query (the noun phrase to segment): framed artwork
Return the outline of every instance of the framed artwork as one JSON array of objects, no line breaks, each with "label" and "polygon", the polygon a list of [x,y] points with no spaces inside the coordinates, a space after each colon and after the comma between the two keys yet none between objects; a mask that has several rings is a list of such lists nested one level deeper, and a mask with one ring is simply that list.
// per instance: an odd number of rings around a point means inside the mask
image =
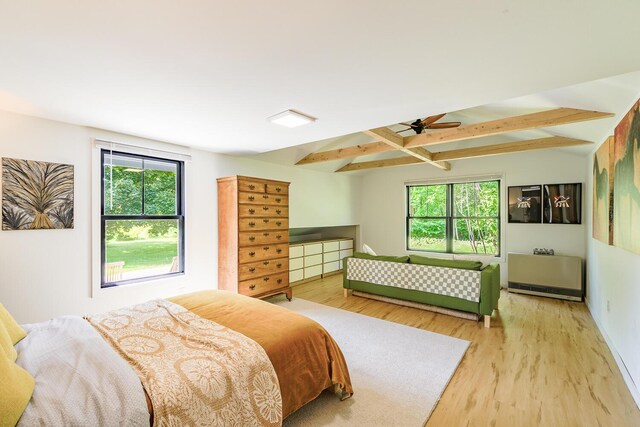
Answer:
[{"label": "framed artwork", "polygon": [[73,165],[6,158],[2,158],[2,230],[11,230],[44,229],[66,229],[74,227],[74,169]]},{"label": "framed artwork", "polygon": [[582,183],[571,183],[569,184],[547,184],[543,185],[543,223],[554,224],[581,224],[582,200]]},{"label": "framed artwork", "polygon": [[542,185],[529,185],[525,186],[512,186],[508,187],[508,223],[540,223],[542,216],[541,212],[542,190]]},{"label": "framed artwork", "polygon": [[594,154],[593,163],[593,187],[592,230],[592,237],[607,244],[613,244],[613,193],[614,175],[613,171],[614,151],[614,137],[610,135]]},{"label": "framed artwork", "polygon": [[615,189],[614,193],[613,238],[614,245],[629,251],[640,254],[640,228],[637,223],[640,215],[640,101],[638,101],[615,128],[614,137],[614,177]]}]

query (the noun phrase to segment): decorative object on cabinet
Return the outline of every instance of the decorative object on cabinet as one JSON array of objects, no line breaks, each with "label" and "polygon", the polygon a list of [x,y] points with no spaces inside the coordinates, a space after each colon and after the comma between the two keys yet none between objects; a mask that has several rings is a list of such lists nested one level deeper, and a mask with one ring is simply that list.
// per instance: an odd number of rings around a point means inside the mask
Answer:
[{"label": "decorative object on cabinet", "polygon": [[37,161],[2,158],[2,230],[52,229],[74,229],[74,166],[70,165]]},{"label": "decorative object on cabinet", "polygon": [[342,261],[345,257],[352,256],[353,252],[353,239],[347,238],[340,238],[336,239],[325,239],[299,242],[290,245],[289,274],[289,280],[291,284],[300,284],[319,277],[323,277],[340,272],[342,267]]},{"label": "decorative object on cabinet", "polygon": [[582,183],[572,183],[570,184],[545,184],[543,187],[543,223],[554,224],[581,224],[582,202]]},{"label": "decorative object on cabinet", "polygon": [[289,243],[288,198],[290,183],[242,176],[232,176],[218,179],[218,288],[260,298],[282,293],[291,301],[292,291],[289,285]]},{"label": "decorative object on cabinet", "polygon": [[508,253],[508,290],[512,292],[551,297],[575,301],[582,301],[583,294],[582,258],[573,256],[551,255],[545,256],[513,253]]},{"label": "decorative object on cabinet", "polygon": [[638,100],[616,127],[614,133],[614,160],[615,168],[614,172],[613,223],[613,245],[640,255],[640,227],[638,227],[638,218],[640,211],[640,102]]},{"label": "decorative object on cabinet", "polygon": [[540,185],[529,185],[525,186],[512,186],[508,187],[508,223],[540,223],[542,217],[541,212],[542,190]]},{"label": "decorative object on cabinet", "polygon": [[610,245],[613,245],[613,211],[614,159],[614,136],[609,136],[594,154],[593,159],[593,200],[592,237]]}]

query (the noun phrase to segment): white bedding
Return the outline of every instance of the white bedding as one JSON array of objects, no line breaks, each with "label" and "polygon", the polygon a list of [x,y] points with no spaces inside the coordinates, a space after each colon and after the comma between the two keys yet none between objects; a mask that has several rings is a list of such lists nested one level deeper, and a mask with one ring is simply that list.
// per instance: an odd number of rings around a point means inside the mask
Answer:
[{"label": "white bedding", "polygon": [[35,378],[36,384],[32,398],[17,426],[149,426],[149,416],[143,387],[135,372],[102,338],[88,322],[77,316],[63,316],[42,323],[23,325],[29,335],[16,345],[18,356],[17,363],[25,369]]}]

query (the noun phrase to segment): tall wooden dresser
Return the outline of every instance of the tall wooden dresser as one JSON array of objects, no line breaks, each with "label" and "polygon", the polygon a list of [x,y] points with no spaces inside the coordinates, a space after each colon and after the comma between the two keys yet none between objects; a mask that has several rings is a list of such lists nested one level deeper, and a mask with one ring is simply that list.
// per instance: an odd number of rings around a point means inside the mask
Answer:
[{"label": "tall wooden dresser", "polygon": [[285,292],[288,299],[292,299],[292,291],[289,285],[289,236],[288,203],[289,183],[285,182],[241,176],[218,178],[218,288],[246,295],[261,298]]}]

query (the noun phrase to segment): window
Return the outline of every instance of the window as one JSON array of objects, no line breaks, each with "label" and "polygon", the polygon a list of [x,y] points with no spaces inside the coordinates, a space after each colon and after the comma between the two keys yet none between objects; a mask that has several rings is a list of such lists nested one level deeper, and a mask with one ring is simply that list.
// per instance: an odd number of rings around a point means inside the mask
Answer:
[{"label": "window", "polygon": [[430,185],[407,185],[407,216],[406,220],[407,250],[465,254],[490,254],[498,256],[500,252],[500,180]]},{"label": "window", "polygon": [[101,288],[137,282],[148,279],[184,273],[184,223],[183,182],[183,162],[105,150],[101,150],[102,187],[101,192]]}]

